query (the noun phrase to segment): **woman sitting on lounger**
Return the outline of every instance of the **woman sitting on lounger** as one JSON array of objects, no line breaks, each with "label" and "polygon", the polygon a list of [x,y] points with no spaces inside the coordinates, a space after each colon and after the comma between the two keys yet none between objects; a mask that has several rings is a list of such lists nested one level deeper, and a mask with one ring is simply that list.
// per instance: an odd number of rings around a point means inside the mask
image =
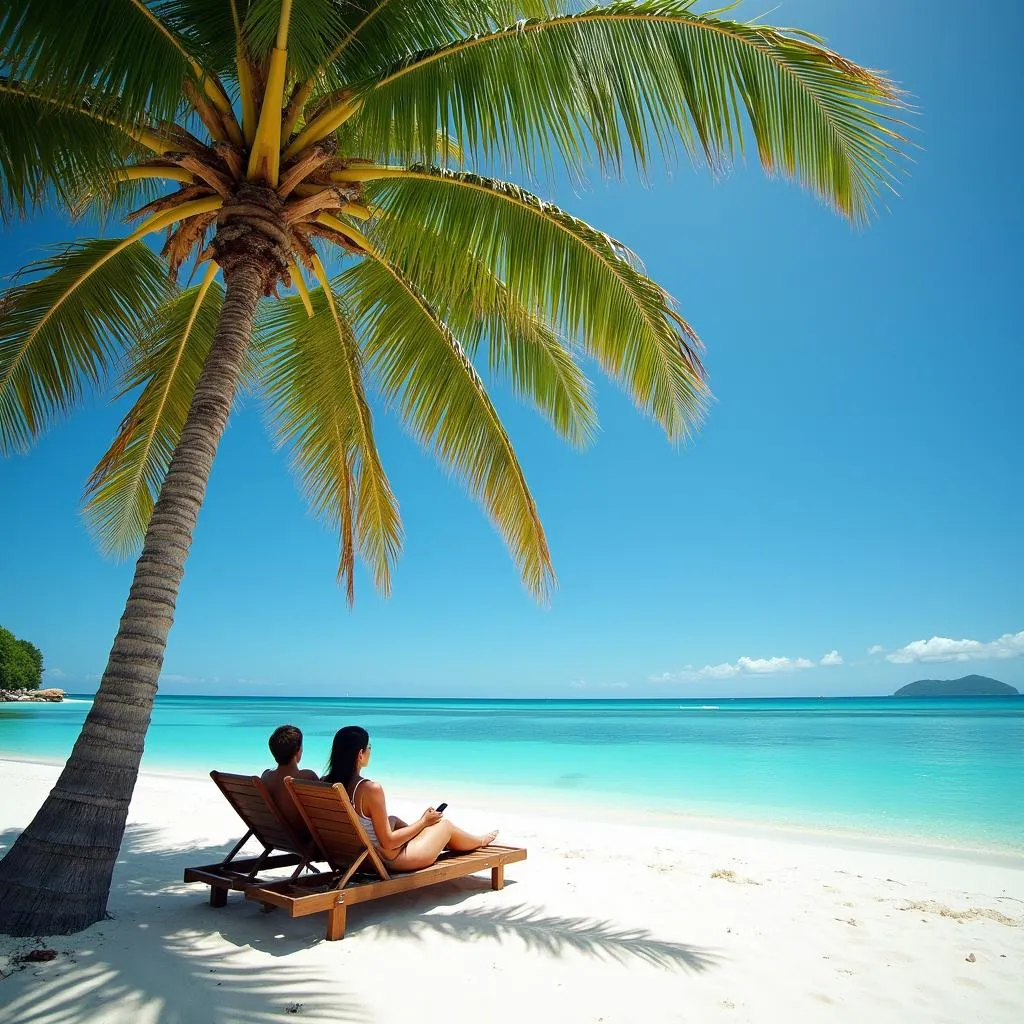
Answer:
[{"label": "woman sitting on lounger", "polygon": [[472,835],[460,829],[444,818],[441,812],[429,807],[415,823],[409,824],[387,813],[384,791],[380,784],[362,777],[360,773],[370,763],[371,747],[367,730],[357,726],[346,726],[337,732],[333,742],[328,770],[321,781],[344,786],[366,832],[389,867],[402,871],[411,871],[426,867],[434,863],[442,851],[467,852],[490,845],[498,835],[496,831],[481,835]]}]

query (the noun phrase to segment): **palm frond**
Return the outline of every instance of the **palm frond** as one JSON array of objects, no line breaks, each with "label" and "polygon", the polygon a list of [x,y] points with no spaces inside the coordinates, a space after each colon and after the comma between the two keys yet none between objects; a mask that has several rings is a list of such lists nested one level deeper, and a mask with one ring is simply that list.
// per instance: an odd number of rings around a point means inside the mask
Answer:
[{"label": "palm frond", "polygon": [[213,280],[218,267],[210,263],[203,282],[172,297],[157,312],[140,343],[132,352],[133,358],[124,375],[118,398],[139,388],[143,389],[121,424],[116,439],[95,468],[86,486],[84,512],[87,524],[102,551],[125,558],[139,547],[188,413],[198,379],[212,345],[223,301],[223,288]]},{"label": "palm frond", "polygon": [[92,213],[102,223],[108,223],[114,219],[134,220],[159,200],[168,198],[166,190],[171,183],[181,186],[191,185],[197,182],[198,175],[177,164],[154,160],[127,164],[109,169],[101,169],[89,177],[84,177],[76,193],[69,196],[68,209],[70,214],[77,219]]},{"label": "palm frond", "polygon": [[379,256],[363,260],[337,278],[336,285],[351,311],[370,365],[385,395],[420,442],[431,449],[440,462],[456,474],[483,505],[509,547],[526,586],[537,598],[545,598],[554,579],[548,546],[534,500],[507,435],[475,369],[457,339],[395,265]]},{"label": "palm frond", "polygon": [[[415,167],[364,185],[368,201],[383,213],[376,221],[371,240],[403,265],[413,279],[434,277],[464,252],[483,262],[527,309],[536,310],[599,361],[605,371],[624,386],[640,408],[654,416],[672,440],[681,439],[700,421],[708,394],[696,349],[700,345],[692,329],[678,317],[670,297],[645,276],[635,255],[612,238],[512,184],[475,175]],[[429,240],[444,237],[444,249]]]},{"label": "palm frond", "polygon": [[81,195],[101,193],[108,196],[115,171],[129,159],[147,152],[128,135],[129,125],[121,124],[89,107],[87,99],[66,103],[0,75],[0,122],[3,126],[3,143],[0,147],[0,216],[22,215],[40,204],[50,191],[63,206],[74,207]]},{"label": "palm frond", "polygon": [[120,239],[91,239],[73,244],[26,268],[25,273],[39,276],[25,284],[17,284],[0,297],[0,453],[26,449],[47,425],[78,403],[86,388],[101,384],[118,349],[130,345],[173,292],[163,263],[142,240],[125,245]]},{"label": "palm frond", "polygon": [[197,55],[204,70],[218,76],[225,82],[238,86],[237,44],[240,37],[245,38],[245,26],[252,0],[145,0],[166,26],[182,40],[187,40],[189,49]]},{"label": "palm frond", "polygon": [[236,35],[234,15],[238,15],[239,23],[244,23],[251,0],[151,0],[147,0],[148,6],[179,39],[186,40],[189,48],[205,69],[228,81],[236,79]]},{"label": "palm frond", "polygon": [[411,0],[350,0],[337,6],[342,25],[329,37],[329,52],[316,68],[309,86],[314,97],[354,82],[377,75],[384,69],[412,53],[516,22],[521,17],[543,17],[558,9],[554,0],[448,0],[443,4]]},{"label": "palm frond", "polygon": [[[328,59],[334,40],[345,30],[345,16],[348,5],[339,3],[335,0],[299,0],[292,5],[288,36],[289,70],[301,79],[313,74],[319,66]],[[251,0],[244,21],[244,32],[249,52],[257,61],[267,58],[274,46],[282,0]]]},{"label": "palm frond", "polygon": [[422,239],[424,249],[433,245],[444,256],[430,264],[419,260],[415,267],[403,265],[400,255],[394,260],[397,267],[462,342],[468,355],[473,358],[481,346],[486,346],[489,372],[507,381],[516,395],[534,405],[561,436],[577,447],[585,446],[598,428],[591,385],[575,359],[569,342],[562,340],[542,315],[532,311],[480,260],[467,251],[452,247],[443,235],[434,235],[432,240]]},{"label": "palm frond", "polygon": [[75,97],[87,88],[141,117],[144,112],[155,118],[172,118],[182,105],[181,81],[190,74],[189,51],[197,58],[203,55],[185,39],[173,40],[143,3],[127,0],[0,0],[0,52],[15,78],[51,95]]},{"label": "palm frond", "polygon": [[[278,182],[281,154],[282,113],[286,105],[285,100],[289,62],[293,56],[288,49],[288,40],[291,26],[292,0],[256,0],[249,10],[274,8],[276,18],[272,45],[266,50],[264,78],[259,117],[249,153],[247,176],[249,180],[261,180],[276,188]],[[252,53],[257,59],[260,54]]]},{"label": "palm frond", "polygon": [[407,57],[366,87],[359,116],[361,135],[375,151],[377,139],[396,139],[393,157],[408,164],[427,148],[427,134],[440,125],[453,129],[475,161],[551,165],[555,154],[580,174],[595,156],[606,169],[617,170],[628,152],[643,170],[655,153],[672,155],[680,144],[690,154],[718,164],[743,151],[745,133],[752,133],[764,168],[796,178],[853,221],[870,215],[879,188],[894,181],[893,159],[902,141],[889,114],[902,103],[890,81],[838,56],[810,36],[693,12],[695,0],[630,0],[567,15],[527,21]]},{"label": "palm frond", "polygon": [[315,516],[340,534],[339,583],[345,584],[349,603],[354,599],[354,555],[358,553],[367,563],[381,593],[390,593],[391,571],[401,549],[402,531],[397,504],[384,471],[374,439],[371,412],[363,389],[361,358],[350,323],[334,299],[322,286],[307,292],[313,315],[309,316],[299,295],[284,298],[262,311],[257,330],[258,344],[262,357],[262,383],[272,427],[278,443],[288,448],[301,491]]},{"label": "palm frond", "polygon": [[[384,139],[377,135],[364,139],[361,133],[361,125],[358,117],[352,116],[334,132],[339,153],[358,153],[361,160],[378,163],[387,163],[402,143],[398,138]],[[454,132],[447,128],[438,128],[432,133],[416,133],[416,137],[426,147],[409,163],[446,166],[463,169],[467,162],[467,155]],[[404,126],[398,125],[397,129],[401,132]]]}]

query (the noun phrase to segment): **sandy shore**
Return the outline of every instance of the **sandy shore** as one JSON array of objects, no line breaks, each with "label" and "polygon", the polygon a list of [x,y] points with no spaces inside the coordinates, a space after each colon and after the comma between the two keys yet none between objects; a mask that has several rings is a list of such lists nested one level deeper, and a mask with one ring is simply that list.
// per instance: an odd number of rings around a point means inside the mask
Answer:
[{"label": "sandy shore", "polygon": [[[459,881],[351,909],[346,939],[332,944],[323,940],[324,916],[292,920],[233,895],[223,910],[208,907],[205,888],[181,883],[183,867],[214,860],[243,830],[209,781],[145,774],[137,789],[109,907],[111,919],[74,936],[45,940],[60,956],[48,963],[20,965],[13,960],[38,942],[0,938],[0,1022],[70,1024],[80,1021],[134,1024],[260,1024],[272,1021],[516,1021],[618,1022],[655,1021],[1014,1022],[1024,1019],[1024,859],[786,833],[567,820],[509,809],[484,814],[449,795],[449,815],[470,829],[501,825],[503,841],[529,847],[529,860],[508,868],[506,889],[492,893],[485,877]],[[57,779],[55,767],[0,760],[0,850],[7,848]],[[435,794],[393,798],[394,810],[415,815]]]}]

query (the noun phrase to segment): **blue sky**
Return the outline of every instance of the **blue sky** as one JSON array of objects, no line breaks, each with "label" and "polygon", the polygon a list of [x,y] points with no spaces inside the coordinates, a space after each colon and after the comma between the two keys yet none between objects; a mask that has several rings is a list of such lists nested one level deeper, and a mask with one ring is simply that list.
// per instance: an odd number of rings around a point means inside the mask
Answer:
[{"label": "blue sky", "polygon": [[[983,40],[965,32],[961,6],[941,0],[783,0],[764,20],[818,31],[842,54],[892,73],[914,97],[917,153],[901,194],[866,230],[854,230],[797,188],[742,165],[717,182],[682,165],[645,186],[596,182],[583,194],[562,187],[553,199],[633,247],[704,338],[715,401],[701,433],[677,450],[611,384],[597,377],[601,433],[582,454],[565,447],[532,412],[496,394],[546,525],[560,583],[548,608],[528,596],[499,538],[477,507],[380,410],[378,439],[402,509],[407,536],[391,599],[383,602],[360,572],[354,612],[335,585],[336,540],[309,517],[251,402],[234,415],[219,453],[182,588],[161,686],[165,692],[342,695],[617,697],[882,693],[917,678],[983,673],[1024,688],[1024,491],[1019,239],[1024,225],[1019,185],[1020,143],[1010,130],[1024,93],[1017,44],[1024,19],[1018,0],[990,0]],[[0,623],[43,648],[51,685],[94,690],[127,595],[132,566],[105,561],[92,546],[77,511],[83,484],[124,410],[96,403],[46,435],[31,453],[0,462]],[[0,273],[12,273],[45,242],[75,237],[73,226],[39,221],[4,228]]]}]

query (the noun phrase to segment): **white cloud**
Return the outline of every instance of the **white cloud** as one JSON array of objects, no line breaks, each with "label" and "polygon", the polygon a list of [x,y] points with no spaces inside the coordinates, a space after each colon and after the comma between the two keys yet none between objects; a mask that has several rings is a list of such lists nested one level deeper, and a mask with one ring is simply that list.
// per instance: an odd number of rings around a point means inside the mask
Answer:
[{"label": "white cloud", "polygon": [[884,649],[883,645],[876,644],[867,649],[867,655],[874,655],[883,653]]},{"label": "white cloud", "polygon": [[753,659],[746,657],[741,657],[736,664],[745,671],[756,674],[767,674],[781,672],[787,672],[814,667],[814,663],[806,658],[791,659],[786,657],[774,657],[766,659]]},{"label": "white cloud", "polygon": [[819,664],[823,666],[837,666],[843,664],[843,659],[837,650],[833,650],[821,658]]},{"label": "white cloud", "polygon": [[60,667],[52,667],[44,669],[44,675],[50,678],[56,679],[65,678],[67,674]]},{"label": "white cloud", "polygon": [[[814,667],[815,663],[809,659],[780,657],[764,658],[751,658],[743,655],[734,663],[722,663],[714,665],[707,665],[697,670],[691,664],[676,672],[665,672],[648,678],[653,683],[690,682],[706,679],[724,680],[741,676],[760,675],[798,671]],[[837,656],[837,652],[831,652]]]},{"label": "white cloud", "polygon": [[944,637],[934,636],[927,640],[917,640],[885,656],[888,661],[898,664],[917,662],[960,662],[995,659],[1000,660],[1024,656],[1024,630],[1014,634],[1006,634],[992,641],[985,642],[969,639],[956,640]]},{"label": "white cloud", "polygon": [[700,677],[719,679],[731,678],[739,674],[741,670],[738,666],[727,663],[723,663],[713,666],[706,666],[698,673]]}]

